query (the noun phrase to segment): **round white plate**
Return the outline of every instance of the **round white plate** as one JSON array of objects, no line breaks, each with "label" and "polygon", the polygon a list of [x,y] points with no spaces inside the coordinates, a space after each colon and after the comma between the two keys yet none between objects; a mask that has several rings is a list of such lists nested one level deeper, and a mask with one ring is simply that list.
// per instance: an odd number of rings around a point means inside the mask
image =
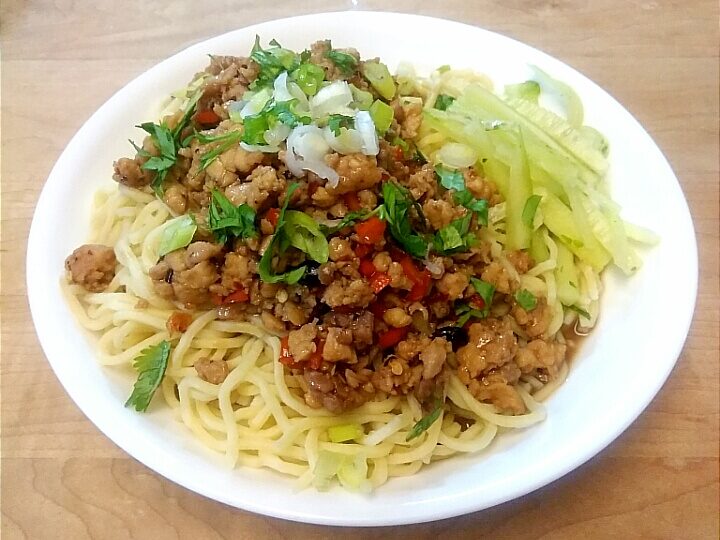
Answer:
[{"label": "round white plate", "polygon": [[[123,88],[98,110],[72,139],[53,169],[39,199],[31,229],[27,259],[28,294],[35,326],[47,358],[69,395],[96,426],[133,457],[169,479],[203,495],[246,510],[293,520],[336,525],[387,525],[435,520],[486,508],[530,492],[573,470],[609,444],[640,414],[663,384],[679,355],[689,327],[696,297],[697,273],[696,243],[687,205],[671,168],[651,138],[630,114],[602,89],[563,63],[514,40],[464,24],[418,16],[365,12],[345,12],[282,19],[234,31],[195,45],[158,64]],[[412,477],[394,479],[369,496],[341,492],[294,491],[288,478],[267,470],[225,469],[218,457],[203,449],[158,400],[146,415],[122,406],[133,383],[127,374],[95,363],[92,339],[76,325],[58,287],[65,257],[87,238],[91,197],[97,188],[110,182],[113,159],[133,153],[127,140],[139,135],[134,125],[156,117],[161,100],[206,66],[208,53],[247,55],[257,33],[265,43],[274,37],[290,49],[301,50],[317,39],[331,38],[336,47],[354,46],[365,58],[379,56],[392,67],[404,59],[427,71],[444,63],[488,73],[498,85],[530,78],[529,63],[572,85],[586,104],[586,122],[607,135],[611,146],[611,181],[613,197],[622,205],[624,218],[654,230],[663,239],[659,246],[645,251],[643,268],[629,280],[613,269],[606,272],[601,320],[575,360],[568,380],[547,402],[548,420],[528,430],[502,434],[484,454],[452,458],[429,466]]]}]

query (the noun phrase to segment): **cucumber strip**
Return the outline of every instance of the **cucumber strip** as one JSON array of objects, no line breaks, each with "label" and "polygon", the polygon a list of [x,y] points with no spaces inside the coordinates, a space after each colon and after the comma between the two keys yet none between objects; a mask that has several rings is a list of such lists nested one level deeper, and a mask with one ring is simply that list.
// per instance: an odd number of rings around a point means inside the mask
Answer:
[{"label": "cucumber strip", "polygon": [[531,240],[532,227],[526,224],[522,215],[527,201],[532,195],[532,185],[524,143],[522,130],[514,134],[517,142],[516,156],[510,166],[510,173],[508,179],[508,187],[506,199],[506,248],[510,250],[525,249],[530,246]]},{"label": "cucumber strip", "polygon": [[506,102],[494,94],[477,85],[469,85],[449,109],[458,112],[464,111],[471,112],[481,110],[490,113],[489,119],[503,120],[516,123],[551,148],[559,151],[571,159],[583,165],[598,175],[603,175],[607,169],[607,160],[591,141],[562,118],[549,111],[523,99],[510,99]]}]

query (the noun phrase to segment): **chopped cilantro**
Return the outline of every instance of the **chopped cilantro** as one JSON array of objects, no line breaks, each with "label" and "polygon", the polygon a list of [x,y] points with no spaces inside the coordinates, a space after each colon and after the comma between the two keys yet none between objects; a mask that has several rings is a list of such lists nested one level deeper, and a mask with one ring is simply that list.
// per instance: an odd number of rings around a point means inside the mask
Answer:
[{"label": "chopped cilantro", "polygon": [[339,136],[341,132],[341,128],[350,129],[354,128],[354,118],[350,116],[347,116],[339,114],[333,114],[328,117],[327,125],[336,137]]},{"label": "chopped cilantro", "polygon": [[125,405],[134,407],[136,411],[141,412],[146,411],[155,392],[161,383],[166,370],[170,351],[170,343],[164,340],[156,345],[148,347],[142,350],[139,356],[134,359],[133,366],[138,372],[138,377],[134,385],[133,390]]},{"label": "chopped cilantro", "polygon": [[255,210],[246,204],[236,206],[221,192],[215,189],[212,192],[211,204],[208,213],[208,226],[219,243],[224,244],[230,237],[247,238],[257,236],[257,231],[255,227],[255,221],[256,215]]},{"label": "chopped cilantro", "polygon": [[439,94],[436,99],[434,106],[434,108],[439,110],[444,111],[455,101],[454,97],[444,94]]},{"label": "chopped cilantro", "polygon": [[474,212],[477,216],[480,224],[487,225],[488,221],[488,204],[486,200],[482,199],[476,199],[472,194],[465,186],[464,176],[457,170],[450,170],[439,165],[435,167],[435,171],[443,187],[449,190],[451,189],[455,191],[454,196],[455,202]]},{"label": "chopped cilantro", "polygon": [[433,246],[436,252],[445,255],[466,251],[475,244],[476,240],[475,235],[469,231],[473,213],[467,212],[464,216],[451,222],[448,226],[444,227],[437,232],[433,239]]},{"label": "chopped cilantro", "polygon": [[341,71],[345,75],[351,75],[358,65],[358,62],[356,58],[350,54],[337,50],[333,49],[330,44],[330,49],[326,52],[325,56],[333,62]]},{"label": "chopped cilantro", "polygon": [[[428,250],[428,242],[424,236],[419,234],[413,230],[410,220],[410,209],[418,205],[407,189],[393,182],[385,182],[382,187],[382,193],[384,202],[380,211],[380,217],[388,222],[391,234],[396,241],[411,255],[418,258],[426,257]],[[417,215],[424,221],[420,208]]]},{"label": "chopped cilantro", "polygon": [[434,408],[431,412],[420,419],[413,427],[406,437],[406,441],[409,441],[420,436],[423,432],[427,431],[432,424],[438,419],[443,409],[441,399],[436,399]]},{"label": "chopped cilantro", "polygon": [[525,289],[521,289],[515,293],[515,298],[518,303],[524,310],[529,311],[534,309],[537,305],[537,298],[529,291]]}]

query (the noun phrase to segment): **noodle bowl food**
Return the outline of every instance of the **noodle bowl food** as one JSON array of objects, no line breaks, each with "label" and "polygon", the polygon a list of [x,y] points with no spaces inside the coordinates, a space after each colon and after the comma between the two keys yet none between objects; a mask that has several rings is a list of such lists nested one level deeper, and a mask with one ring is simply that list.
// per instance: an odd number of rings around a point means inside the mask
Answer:
[{"label": "noodle bowl food", "polygon": [[[335,482],[350,490],[369,491],[395,476],[410,475],[433,461],[482,450],[503,430],[526,428],[545,419],[541,401],[563,382],[577,338],[593,329],[599,315],[602,270],[611,264],[631,275],[641,264],[630,242],[651,242],[651,233],[622,221],[605,185],[608,145],[601,133],[583,124],[583,105],[570,87],[536,68],[536,78],[497,89],[486,76],[443,66],[422,78],[406,63],[393,75],[379,59],[362,59],[355,49],[335,49],[329,41],[320,41],[298,54],[273,41],[264,47],[258,38],[249,57],[211,56],[209,66],[168,99],[157,119],[137,126],[146,134],[133,153],[114,162],[114,186],[95,195],[89,241],[69,255],[61,285],[79,324],[97,335],[97,356],[102,365],[134,367],[136,380],[126,404],[141,413],[151,407],[169,407],[199,442],[224,456],[228,466],[267,467],[296,478],[299,487],[325,489]],[[554,112],[543,107],[545,94],[560,96],[564,110]]]}]

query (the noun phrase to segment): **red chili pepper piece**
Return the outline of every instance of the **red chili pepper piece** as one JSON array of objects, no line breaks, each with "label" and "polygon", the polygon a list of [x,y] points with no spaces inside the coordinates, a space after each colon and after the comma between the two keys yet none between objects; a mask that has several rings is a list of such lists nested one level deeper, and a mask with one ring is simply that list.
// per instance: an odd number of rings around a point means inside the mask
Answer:
[{"label": "red chili pepper piece", "polygon": [[246,302],[250,299],[248,292],[244,289],[239,289],[226,296],[223,300],[222,304],[242,303]]},{"label": "red chili pepper piece", "polygon": [[283,365],[292,366],[295,364],[293,357],[289,351],[289,340],[288,336],[281,337],[281,351],[279,360]]},{"label": "red chili pepper piece", "polygon": [[321,340],[316,346],[316,351],[313,352],[307,361],[307,366],[311,369],[315,370],[319,370],[322,366],[323,359],[322,354],[324,348],[325,342]]},{"label": "red chili pepper piece", "polygon": [[279,218],[280,210],[277,208],[272,208],[267,211],[265,215],[265,219],[266,219],[272,224],[273,228],[276,228]]},{"label": "red chili pepper piece", "polygon": [[214,305],[218,306],[222,305],[223,301],[223,297],[221,295],[217,294],[211,294],[211,300]]},{"label": "red chili pepper piece", "polygon": [[355,253],[358,257],[362,259],[371,253],[374,249],[373,245],[363,244],[358,244],[355,248]]},{"label": "red chili pepper piece", "polygon": [[362,207],[359,198],[356,192],[350,192],[343,195],[343,199],[345,203],[349,210],[354,211],[359,211]]},{"label": "red chili pepper piece", "polygon": [[407,301],[417,301],[426,296],[430,289],[432,281],[432,277],[428,269],[418,270],[413,261],[407,254],[403,254],[398,260],[401,265],[405,274],[413,283],[413,287],[406,297]]},{"label": "red chili pepper piece", "polygon": [[376,295],[381,291],[387,286],[391,283],[391,279],[389,275],[385,273],[381,272],[377,272],[372,276],[370,281],[370,285]]},{"label": "red chili pepper piece", "polygon": [[430,289],[432,277],[429,271],[425,270],[420,273],[420,281],[416,282],[406,297],[406,300],[411,301],[417,301],[425,297],[428,293]]},{"label": "red chili pepper piece", "polygon": [[377,271],[372,261],[368,259],[362,259],[359,266],[359,271],[362,276],[367,278],[371,278]]},{"label": "red chili pepper piece", "polygon": [[469,299],[469,303],[474,307],[481,310],[485,308],[485,301],[480,295],[476,294]]},{"label": "red chili pepper piece", "polygon": [[376,216],[372,216],[367,220],[355,225],[355,230],[358,236],[358,242],[362,244],[376,244],[383,239],[386,226],[385,222]]},{"label": "red chili pepper piece", "polygon": [[197,123],[205,125],[215,124],[219,123],[222,119],[212,110],[208,109],[199,112],[195,115],[195,119]]},{"label": "red chili pepper piece", "polygon": [[401,341],[407,334],[409,330],[409,327],[403,327],[401,328],[393,328],[381,334],[378,339],[378,346],[382,349],[386,349],[391,347],[395,345]]}]

